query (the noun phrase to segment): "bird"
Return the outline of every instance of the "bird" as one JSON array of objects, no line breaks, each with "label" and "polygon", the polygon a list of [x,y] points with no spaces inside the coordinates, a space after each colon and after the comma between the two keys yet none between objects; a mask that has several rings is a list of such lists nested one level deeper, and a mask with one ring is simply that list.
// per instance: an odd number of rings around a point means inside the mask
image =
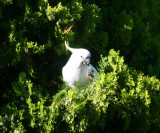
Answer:
[{"label": "bird", "polygon": [[68,50],[72,53],[68,61],[64,67],[62,69],[62,74],[63,80],[67,83],[69,87],[73,88],[80,87],[85,87],[90,81],[92,79],[98,74],[98,72],[90,63],[91,54],[87,49],[79,48],[72,48],[68,46],[66,41],[65,40],[65,45]]}]

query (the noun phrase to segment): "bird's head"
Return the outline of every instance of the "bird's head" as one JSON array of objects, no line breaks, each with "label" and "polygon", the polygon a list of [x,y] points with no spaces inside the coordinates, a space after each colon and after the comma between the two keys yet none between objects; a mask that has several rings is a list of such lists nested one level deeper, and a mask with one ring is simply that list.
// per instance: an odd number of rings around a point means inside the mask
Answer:
[{"label": "bird's head", "polygon": [[76,63],[80,63],[81,66],[81,64],[85,66],[86,66],[90,64],[90,59],[91,55],[89,51],[85,49],[80,48],[78,49],[74,48],[70,48],[67,44],[65,40],[65,45],[68,50],[72,52],[71,58],[72,57],[74,59],[75,63],[78,62]]}]

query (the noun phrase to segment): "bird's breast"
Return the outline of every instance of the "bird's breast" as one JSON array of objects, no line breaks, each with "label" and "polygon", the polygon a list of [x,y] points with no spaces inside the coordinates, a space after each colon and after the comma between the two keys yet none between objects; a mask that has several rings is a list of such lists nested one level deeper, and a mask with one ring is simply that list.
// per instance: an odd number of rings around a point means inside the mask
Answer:
[{"label": "bird's breast", "polygon": [[88,66],[79,67],[77,68],[65,66],[63,69],[63,73],[62,71],[64,81],[68,82],[70,84],[78,84],[79,86],[83,86],[89,82],[89,79],[87,75]]}]

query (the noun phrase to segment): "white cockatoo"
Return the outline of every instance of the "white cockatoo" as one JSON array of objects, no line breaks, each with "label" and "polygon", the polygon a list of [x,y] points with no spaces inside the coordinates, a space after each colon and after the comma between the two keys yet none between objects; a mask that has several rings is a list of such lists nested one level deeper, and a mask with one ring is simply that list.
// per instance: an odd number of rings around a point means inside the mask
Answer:
[{"label": "white cockatoo", "polygon": [[72,52],[72,55],[71,55],[69,60],[65,66],[63,67],[62,72],[63,79],[66,83],[67,81],[68,86],[72,88],[75,88],[75,86],[82,87],[83,87],[88,84],[91,79],[96,75],[98,74],[98,72],[90,63],[90,59],[91,55],[89,51],[85,49],[80,48],[78,49],[74,48],[70,48],[65,41],[65,45],[68,50]]}]

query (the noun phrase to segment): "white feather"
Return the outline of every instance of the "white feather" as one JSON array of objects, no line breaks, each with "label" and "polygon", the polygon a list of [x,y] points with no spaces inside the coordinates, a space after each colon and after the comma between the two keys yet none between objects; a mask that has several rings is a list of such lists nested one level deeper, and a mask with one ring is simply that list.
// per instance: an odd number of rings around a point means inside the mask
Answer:
[{"label": "white feather", "polygon": [[65,41],[65,45],[68,50],[72,52],[72,54],[69,60],[65,66],[63,67],[62,72],[63,79],[71,88],[75,88],[75,86],[83,87],[88,84],[92,77],[98,74],[98,72],[90,63],[90,57],[91,55],[89,51],[85,49],[80,49],[70,48]]}]

